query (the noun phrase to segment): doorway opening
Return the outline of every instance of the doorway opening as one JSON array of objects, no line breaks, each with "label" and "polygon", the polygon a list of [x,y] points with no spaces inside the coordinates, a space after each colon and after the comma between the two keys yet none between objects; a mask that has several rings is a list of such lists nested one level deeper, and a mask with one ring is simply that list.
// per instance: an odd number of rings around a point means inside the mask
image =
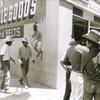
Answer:
[{"label": "doorway opening", "polygon": [[88,31],[88,20],[86,20],[80,17],[73,15],[73,20],[72,33],[72,38],[80,36],[78,37],[81,37],[84,33],[85,35]]}]

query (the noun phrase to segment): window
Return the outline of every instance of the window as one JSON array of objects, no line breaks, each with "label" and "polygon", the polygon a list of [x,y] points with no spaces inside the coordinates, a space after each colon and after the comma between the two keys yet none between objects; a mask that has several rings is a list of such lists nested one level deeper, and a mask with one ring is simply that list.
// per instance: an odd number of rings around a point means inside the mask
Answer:
[{"label": "window", "polygon": [[84,34],[88,32],[88,21],[79,17],[75,16],[73,16],[73,26],[72,37],[76,37],[74,36],[79,37],[77,36],[81,37],[83,33]]},{"label": "window", "polygon": [[73,7],[73,14],[75,14],[82,17],[83,15],[83,10],[79,9],[80,8]]}]

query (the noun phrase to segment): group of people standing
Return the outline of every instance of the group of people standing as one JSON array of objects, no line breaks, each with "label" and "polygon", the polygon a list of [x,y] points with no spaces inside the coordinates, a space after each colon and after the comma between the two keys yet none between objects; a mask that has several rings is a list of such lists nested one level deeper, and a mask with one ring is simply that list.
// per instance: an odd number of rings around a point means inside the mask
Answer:
[{"label": "group of people standing", "polygon": [[[94,29],[90,30],[87,34],[83,34],[82,36],[74,36],[74,41],[72,42],[67,50],[66,54],[63,61],[60,62],[67,67],[66,76],[66,89],[65,93],[64,98],[63,100],[100,100],[100,53],[99,55],[100,47],[100,32],[98,30]],[[71,71],[69,71],[68,66],[71,65],[72,67]],[[86,45],[86,46],[84,45],[85,43]]]},{"label": "group of people standing", "polygon": [[[10,60],[11,60],[15,63],[16,63],[14,59],[12,58],[10,52],[11,54],[10,49],[11,44],[12,46],[13,38],[11,36],[7,36],[4,40],[5,43],[4,44],[1,48],[0,51],[0,57],[1,65],[1,69],[3,72],[3,76],[1,84],[1,89],[5,91],[4,92],[8,93],[12,91],[8,90],[10,89]],[[28,39],[26,38],[22,38],[22,46],[19,48],[18,53],[18,60],[20,64],[21,68],[22,76],[19,80],[20,84],[22,84],[26,87],[24,88],[28,88],[28,86],[29,86],[27,77],[29,66],[29,60],[32,56],[32,51],[30,46],[28,46]],[[33,59],[33,63],[35,63],[34,61]]]},{"label": "group of people standing", "polygon": [[[5,91],[3,92],[9,93],[10,77],[10,60],[11,60],[15,63],[16,63],[14,59],[11,57],[10,52],[10,47],[12,44],[14,40],[11,36],[7,36],[4,40],[4,45],[1,47],[0,52],[1,69],[3,72],[3,76],[1,84],[1,89]],[[25,86],[25,88],[28,88],[29,87],[27,75],[29,70],[29,61],[31,57],[33,63],[35,63],[35,61],[32,57],[32,52],[31,48],[28,44],[28,38],[23,38],[21,39],[22,41],[22,46],[19,48],[18,53],[18,62],[20,63],[22,75],[20,79],[18,80],[20,84]],[[35,22],[33,26],[33,29],[34,33],[32,34],[32,38],[31,45],[35,51],[37,55],[38,58],[41,54],[41,60],[42,58],[42,51],[41,47],[42,41],[42,35],[38,30],[37,22]]]}]

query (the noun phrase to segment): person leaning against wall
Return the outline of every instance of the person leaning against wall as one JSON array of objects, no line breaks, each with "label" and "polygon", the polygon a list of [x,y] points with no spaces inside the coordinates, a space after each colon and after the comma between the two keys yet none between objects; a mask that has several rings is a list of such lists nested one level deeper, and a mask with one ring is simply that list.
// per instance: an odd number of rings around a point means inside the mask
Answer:
[{"label": "person leaning against wall", "polygon": [[5,44],[1,47],[0,53],[1,65],[1,69],[3,72],[4,73],[3,78],[1,85],[1,89],[4,90],[5,93],[10,93],[11,92],[10,89],[10,60],[11,60],[15,63],[14,59],[11,58],[10,53],[10,47],[12,44],[13,39],[12,38],[11,36],[7,36],[4,40]]},{"label": "person leaning against wall", "polygon": [[100,52],[99,54],[100,48],[100,41],[99,43],[100,39],[100,32],[94,29],[93,29],[88,33],[83,35],[83,36],[86,40],[86,45],[89,49],[89,52],[85,53],[84,52],[82,56],[81,67],[81,71],[83,72],[84,76],[84,89],[83,96],[83,100],[100,100]]},{"label": "person leaning against wall", "polygon": [[[32,54],[31,48],[28,44],[28,39],[26,38],[22,38],[22,45],[19,49],[18,56],[18,60],[20,64],[22,73],[22,76],[19,80],[19,81],[21,85],[25,85],[25,88],[28,88],[29,87],[27,75],[29,70],[29,59],[32,58]],[[34,63],[36,62],[32,59],[32,62]]]},{"label": "person leaning against wall", "polygon": [[32,37],[31,44],[35,51],[36,51],[37,55],[38,58],[40,55],[42,61],[42,52],[43,54],[42,49],[42,33],[39,31],[38,26],[36,21],[33,26],[33,31],[34,31],[32,35]]}]

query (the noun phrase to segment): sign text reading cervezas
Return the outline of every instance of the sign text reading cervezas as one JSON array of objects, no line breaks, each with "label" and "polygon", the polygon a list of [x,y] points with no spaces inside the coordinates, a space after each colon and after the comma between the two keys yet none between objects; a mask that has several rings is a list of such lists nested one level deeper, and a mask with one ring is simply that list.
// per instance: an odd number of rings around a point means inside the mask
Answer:
[{"label": "sign text reading cervezas", "polygon": [[16,4],[12,5],[8,8],[4,8],[0,13],[0,23],[1,25],[6,23],[9,22],[9,23],[14,21],[23,19],[29,17],[34,16],[36,9],[37,0],[23,0],[25,1],[21,1],[18,3],[14,3]]}]

